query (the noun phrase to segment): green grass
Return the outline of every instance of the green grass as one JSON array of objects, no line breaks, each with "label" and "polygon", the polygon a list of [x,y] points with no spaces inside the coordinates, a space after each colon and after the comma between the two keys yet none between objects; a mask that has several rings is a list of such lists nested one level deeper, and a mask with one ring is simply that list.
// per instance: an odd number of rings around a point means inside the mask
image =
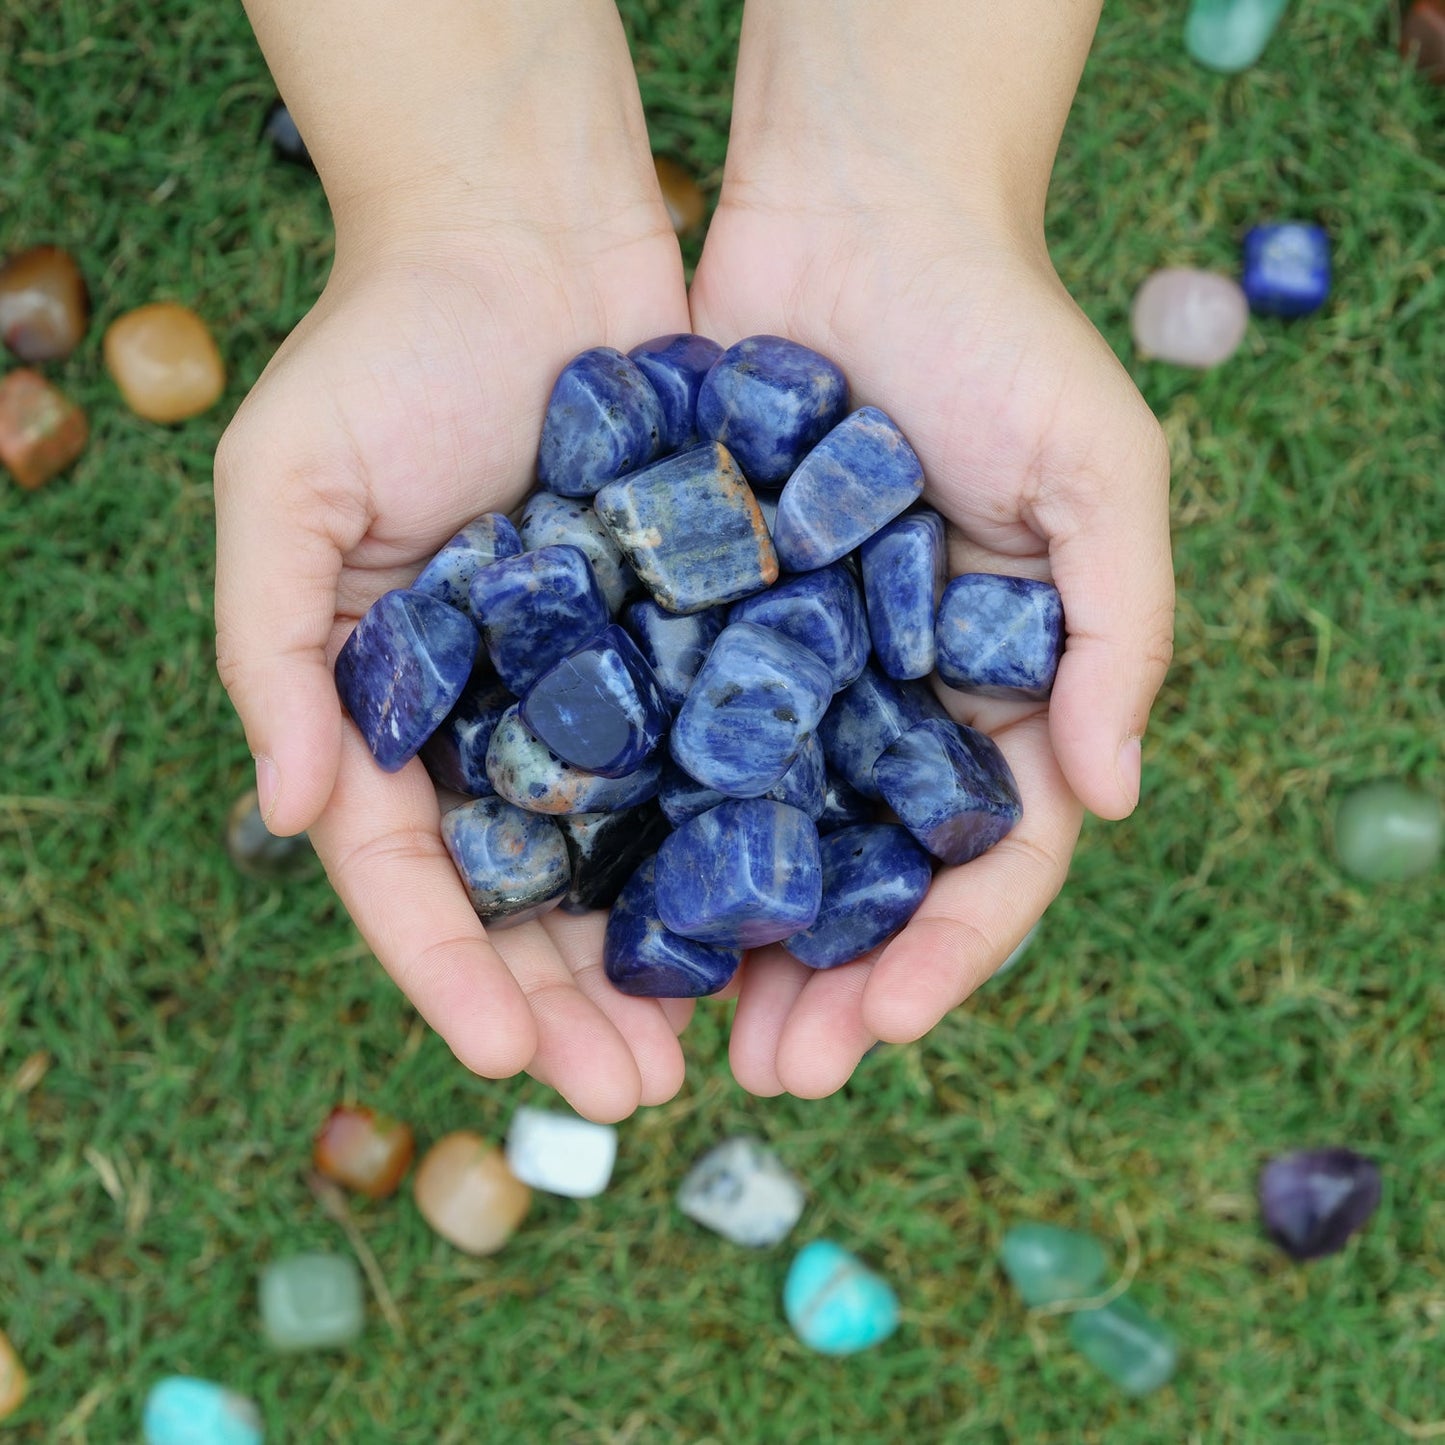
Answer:
[{"label": "green grass", "polygon": [[[1445,1418],[1445,1166],[1440,881],[1367,888],[1343,878],[1329,857],[1330,800],[1356,780],[1402,773],[1441,793],[1445,241],[1442,97],[1401,69],[1370,6],[1334,0],[1299,7],[1256,70],[1226,81],[1187,64],[1174,5],[1111,5],[1061,152],[1049,225],[1061,274],[1134,371],[1172,440],[1180,600],[1178,656],[1147,744],[1145,806],[1128,825],[1087,828],[1070,883],[1026,960],[917,1045],[871,1056],[840,1096],[818,1103],[748,1098],[729,1080],[722,1012],[700,1011],[683,1094],[625,1124],[614,1187],[594,1202],[539,1198],[525,1228],[496,1260],[467,1261],[431,1235],[405,1196],[357,1212],[407,1319],[404,1345],[374,1315],[363,1344],[339,1357],[270,1358],[254,1328],[256,1274],[265,1260],[302,1247],[346,1248],[301,1183],[311,1132],[336,1098],[357,1096],[412,1120],[425,1141],[463,1125],[500,1137],[513,1106],[546,1090],[467,1076],[379,972],[320,878],[283,890],[237,877],[217,838],[251,764],[212,667],[210,457],[226,417],[325,279],[330,247],[326,206],[311,177],[275,165],[253,139],[271,85],[238,7],[187,0],[13,0],[0,11],[0,250],[49,239],[76,251],[96,295],[96,324],[56,379],[90,410],[95,439],[74,473],[34,495],[0,484],[0,1313],[33,1376],[33,1398],[0,1434],[22,1442],[132,1442],[148,1384],[172,1370],[226,1380],[261,1401],[274,1442],[775,1442],[1374,1442]],[[769,1136],[812,1191],[795,1243],[826,1235],[851,1244],[897,1282],[906,1313],[890,1344],[845,1363],[811,1357],[787,1332],[778,1304],[788,1249],[745,1255],[680,1218],[669,1201],[691,1158],[723,1134],[746,1128]],[[1131,360],[1126,307],[1141,277],[1162,263],[1233,268],[1239,234],[1259,214],[1318,215],[1336,236],[1337,295],[1316,321],[1255,324],[1239,357],[1204,377]],[[1174,1385],[1143,1402],[1125,1402],[1065,1347],[1061,1321],[1029,1319],[993,1262],[1001,1230],[1020,1218],[1052,1219],[1140,1245],[1137,1297],[1179,1332],[1188,1353]],[[724,153],[736,8],[716,0],[625,4],[656,142],[717,187]],[[1381,1156],[1387,1185],[1379,1216],[1343,1256],[1298,1269],[1259,1237],[1251,1189],[1266,1154],[1309,1141],[1345,1141]],[[127,414],[101,369],[99,335],[111,316],[162,295],[195,305],[214,325],[232,369],[223,406],[168,430]]]}]

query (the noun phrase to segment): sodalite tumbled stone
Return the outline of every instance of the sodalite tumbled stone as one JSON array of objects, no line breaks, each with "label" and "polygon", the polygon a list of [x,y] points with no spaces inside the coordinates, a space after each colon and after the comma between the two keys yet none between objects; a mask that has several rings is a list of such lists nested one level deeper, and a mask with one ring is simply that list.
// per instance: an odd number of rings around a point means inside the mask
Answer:
[{"label": "sodalite tumbled stone", "polygon": [[759,797],[783,777],[816,727],[832,695],[831,674],[826,664],[804,647],[773,630],[744,622],[730,624],[718,637],[674,723],[669,742],[673,758],[691,777],[732,797]]},{"label": "sodalite tumbled stone", "polygon": [[653,598],[669,612],[689,613],[747,596],[771,584],[778,576],[778,562],[757,502],[742,473],[724,447],[711,442],[664,460],[604,487],[594,499],[595,511]]},{"label": "sodalite tumbled stone", "polygon": [[[836,774],[825,770],[823,805],[815,820],[820,835],[873,820],[875,813],[874,801],[865,796]],[[821,751],[822,745],[820,736],[817,740]]]},{"label": "sodalite tumbled stone", "polygon": [[721,607],[688,614],[670,613],[649,598],[628,605],[621,619],[653,670],[656,680],[673,712],[681,706],[708,652],[727,621],[727,610]]},{"label": "sodalite tumbled stone", "polygon": [[897,1295],[883,1278],[865,1267],[855,1256],[835,1243],[819,1240],[806,1245],[794,1259],[784,1285],[783,1304],[788,1321],[801,1341],[815,1351],[829,1355],[848,1355],[880,1343],[894,1332],[900,1319]]},{"label": "sodalite tumbled stone", "polygon": [[[820,818],[826,803],[826,771],[821,743],[815,734],[807,739],[794,762],[780,780],[760,796],[797,808],[813,820]],[[675,827],[728,800],[727,795],[699,783],[669,758],[664,761],[658,797],[663,811]]]},{"label": "sodalite tumbled stone", "polygon": [[702,942],[754,948],[775,942],[814,923],[821,899],[821,862],[817,832],[810,819],[798,809],[765,799],[728,801],[683,824],[663,843],[657,854],[656,891],[658,915],[669,930]]},{"label": "sodalite tumbled stone", "polygon": [[829,359],[795,342],[775,336],[761,335],[741,340],[722,354],[704,379],[697,403],[698,435],[724,443],[753,485],[780,488],[810,449],[845,415],[848,385],[842,371]]},{"label": "sodalite tumbled stone", "polygon": [[263,1445],[264,1433],[260,1412],[251,1400],[206,1379],[175,1376],[160,1380],[148,1394],[141,1419],[145,1445]]},{"label": "sodalite tumbled stone", "polygon": [[1059,593],[1051,583],[1018,577],[970,572],[955,578],[945,588],[939,609],[936,633],[938,674],[948,686],[984,696],[1040,700],[1049,697],[1063,647],[1065,622]]},{"label": "sodalite tumbled stone", "polygon": [[1329,235],[1317,224],[1301,222],[1280,222],[1257,225],[1245,234],[1243,245],[1242,286],[1253,313],[1291,318],[1318,311],[1329,295],[1331,275]]},{"label": "sodalite tumbled stone", "polygon": [[479,644],[475,627],[464,614],[423,593],[399,589],[383,595],[367,610],[338,654],[335,665],[336,686],[341,699],[381,768],[395,773],[416,754],[449,713],[469,681]]},{"label": "sodalite tumbled stone", "polygon": [[600,347],[582,352],[565,366],[554,385],[544,418],[537,462],[537,479],[544,489],[566,496],[590,496],[608,481],[646,465],[659,454],[663,424],[663,408],[646,377],[633,361],[612,348]]},{"label": "sodalite tumbled stone", "polygon": [[470,797],[489,796],[495,791],[486,773],[486,755],[492,733],[504,712],[517,701],[514,696],[493,674],[484,661],[476,665],[471,679],[452,710],[420,750],[420,756],[434,782],[440,786]]},{"label": "sodalite tumbled stone", "polygon": [[483,921],[491,923],[504,919],[517,922],[540,915],[561,901],[572,879],[567,847],[556,824],[549,818],[516,807],[499,797],[477,799],[442,815],[441,837],[466,887],[474,909]]},{"label": "sodalite tumbled stone", "polygon": [[1172,1334],[1137,1305],[1127,1293],[1097,1309],[1076,1311],[1069,1317],[1068,1334],[1075,1348],[1128,1395],[1141,1396],[1162,1387],[1174,1375],[1180,1350]]},{"label": "sodalite tumbled stone", "polygon": [[654,752],[667,730],[671,713],[649,665],[626,632],[614,623],[542,674],[524,696],[520,705],[520,718],[541,742],[571,765],[613,779],[633,773]]},{"label": "sodalite tumbled stone", "polygon": [[718,991],[729,982],[742,961],[742,948],[706,944],[672,933],[662,922],[656,909],[656,858],[649,858],[637,869],[613,905],[605,931],[603,957],[605,976],[623,993],[636,996],[672,998],[701,997]]},{"label": "sodalite tumbled stone", "polygon": [[992,739],[975,729],[944,719],[928,719],[913,726],[885,749],[874,765],[874,779],[883,797],[917,841],[942,860],[955,865],[968,862],[989,849],[1009,833],[1023,814],[1016,781],[1004,756]]},{"label": "sodalite tumbled stone", "polygon": [[930,717],[946,718],[946,711],[929,687],[919,682],[893,681],[869,664],[853,684],[835,696],[818,728],[829,767],[857,792],[874,801],[880,796],[873,778],[873,767],[881,751],[918,722]]},{"label": "sodalite tumbled stone", "polygon": [[487,651],[498,676],[514,694],[522,695],[545,670],[606,627],[611,617],[587,557],[575,547],[552,545],[495,562],[476,573],[471,586],[471,613],[481,628]]},{"label": "sodalite tumbled stone", "polygon": [[935,621],[946,577],[946,542],[944,521],[937,512],[925,508],[895,520],[861,545],[861,565],[868,622],[877,663],[885,675],[902,680],[924,678],[934,669],[936,656]]},{"label": "sodalite tumbled stone", "polygon": [[471,616],[470,587],[476,573],[493,562],[523,552],[523,542],[513,524],[504,514],[489,513],[475,518],[450,539],[423,569],[412,585],[412,590],[423,592]]},{"label": "sodalite tumbled stone", "polygon": [[907,923],[927,893],[933,873],[929,857],[903,828],[890,824],[865,824],[834,831],[821,839],[822,895],[817,919],[811,927],[783,940],[783,947],[798,960],[818,970],[838,966],[870,952]]},{"label": "sodalite tumbled stone", "polygon": [[572,871],[571,883],[561,905],[564,911],[575,913],[611,907],[629,879],[644,860],[654,854],[670,830],[669,820],[655,803],[648,803],[611,813],[563,814],[555,819],[567,845]]},{"label": "sodalite tumbled stone", "polygon": [[878,408],[864,407],[841,421],[801,461],[783,489],[772,534],[780,564],[786,571],[799,572],[815,569],[842,558],[910,506],[923,492],[924,476],[920,461],[896,424]]},{"label": "sodalite tumbled stone", "polygon": [[660,402],[663,418],[660,453],[667,454],[693,445],[699,440],[696,425],[697,400],[705,376],[722,353],[722,347],[710,338],[683,333],[659,337],[637,346],[628,354],[647,378]]},{"label": "sodalite tumbled stone", "polygon": [[573,545],[587,557],[611,613],[616,614],[630,595],[641,591],[637,577],[625,561],[616,543],[586,501],[539,491],[532,495],[524,508],[519,533],[524,549],[530,551],[551,545]]},{"label": "sodalite tumbled stone", "polygon": [[839,564],[784,579],[769,590],[734,604],[728,615],[729,622],[749,622],[774,629],[812,651],[830,667],[835,692],[855,682],[868,660],[869,644],[868,618],[856,582],[845,566]]}]

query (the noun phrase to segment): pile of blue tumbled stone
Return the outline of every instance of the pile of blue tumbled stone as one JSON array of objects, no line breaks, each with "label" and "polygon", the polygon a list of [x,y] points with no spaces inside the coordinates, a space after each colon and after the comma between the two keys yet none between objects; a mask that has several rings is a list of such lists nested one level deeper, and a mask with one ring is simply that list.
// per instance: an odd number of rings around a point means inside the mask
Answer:
[{"label": "pile of blue tumbled stone", "polygon": [[701,336],[673,335],[621,352],[596,347],[570,361],[555,383],[542,428],[535,490],[516,521],[487,513],[452,537],[409,588],[384,594],[363,617],[335,662],[339,695],[382,768],[395,772],[419,753],[442,795],[441,833],[479,916],[491,926],[533,917],[558,904],[572,911],[610,908],[603,953],[608,978],[625,993],[678,997],[711,994],[729,982],[746,950],[776,943],[813,968],[831,968],[872,951],[906,923],[926,895],[935,863],[962,865],[1003,839],[1022,815],[1010,767],[990,737],[951,720],[927,679],[990,697],[1046,698],[1059,660],[1064,626],[1058,593],[1046,582],[976,573],[946,580],[945,524],[923,504],[924,470],[898,427],[877,407],[849,410],[846,378],[830,360],[788,339],[757,335],[726,349]]}]

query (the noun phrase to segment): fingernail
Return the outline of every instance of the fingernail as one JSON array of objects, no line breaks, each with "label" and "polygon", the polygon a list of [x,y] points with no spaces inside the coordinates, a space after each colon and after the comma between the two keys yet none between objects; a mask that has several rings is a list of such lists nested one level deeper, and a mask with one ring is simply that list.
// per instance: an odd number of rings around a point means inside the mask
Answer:
[{"label": "fingernail", "polygon": [[264,824],[269,826],[279,795],[279,775],[275,762],[266,755],[253,755],[256,767],[256,782],[259,806]]},{"label": "fingernail", "polygon": [[1137,805],[1140,796],[1142,761],[1142,747],[1140,738],[1130,738],[1123,743],[1117,755],[1116,766],[1121,788],[1129,802],[1131,808]]}]

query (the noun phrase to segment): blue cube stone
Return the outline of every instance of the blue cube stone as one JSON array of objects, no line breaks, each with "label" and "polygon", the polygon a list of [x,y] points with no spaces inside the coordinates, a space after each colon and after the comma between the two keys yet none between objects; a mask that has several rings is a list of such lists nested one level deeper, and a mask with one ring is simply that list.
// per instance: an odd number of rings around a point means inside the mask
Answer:
[{"label": "blue cube stone", "polygon": [[490,796],[494,790],[486,774],[486,757],[491,735],[504,712],[516,702],[516,698],[492,673],[484,661],[475,667],[470,681],[450,713],[420,751],[420,756],[437,786],[472,797]]},{"label": "blue cube stone", "polygon": [[530,811],[549,815],[616,811],[635,807],[656,796],[660,777],[660,756],[657,752],[632,773],[615,779],[574,767],[559,758],[526,727],[516,706],[504,713],[492,734],[487,757],[487,773],[499,797]]},{"label": "blue cube stone", "polygon": [[495,561],[520,554],[524,549],[522,540],[512,522],[505,515],[489,512],[471,521],[449,540],[422,570],[412,585],[412,590],[425,593],[470,616],[470,585],[477,572]]},{"label": "blue cube stone", "polygon": [[1016,779],[998,746],[984,733],[946,719],[929,719],[915,725],[883,751],[874,766],[874,778],[883,798],[914,838],[935,856],[950,864],[964,864],[992,847],[1010,832],[1023,814]]},{"label": "blue cube stone", "polygon": [[[797,757],[782,778],[761,796],[797,808],[814,820],[822,813],[825,800],[825,768],[821,744],[814,733],[804,744]],[[727,795],[697,782],[669,758],[664,763],[658,798],[663,811],[675,827],[727,800]]]},{"label": "blue cube stone", "polygon": [[781,567],[790,573],[814,570],[842,558],[913,504],[924,490],[923,466],[895,423],[876,407],[863,407],[836,425],[798,465],[781,493],[772,537]]},{"label": "blue cube stone", "polygon": [[831,672],[815,654],[780,633],[745,622],[729,624],[718,637],[674,723],[669,743],[673,758],[691,777],[731,797],[760,797],[783,777],[816,727],[832,695]]},{"label": "blue cube stone", "polygon": [[861,565],[868,622],[875,656],[882,671],[893,679],[906,680],[924,678],[934,669],[936,657],[935,627],[937,610],[946,580],[946,538],[943,518],[927,507],[895,520],[861,545]]},{"label": "blue cube stone", "polygon": [[840,776],[825,769],[823,807],[814,820],[821,836],[842,828],[873,821],[876,811],[875,802],[856,790]]},{"label": "blue cube stone", "polygon": [[896,1329],[900,1318],[897,1295],[884,1279],[864,1266],[854,1255],[833,1242],[821,1240],[806,1245],[792,1261],[784,1286],[783,1303],[787,1319],[800,1340],[810,1348],[825,1355],[840,1356],[854,1353],[885,1341]]},{"label": "blue cube stone", "polygon": [[174,1375],[160,1380],[148,1393],[142,1416],[142,1429],[145,1445],[262,1445],[264,1434],[262,1418],[254,1402],[209,1380]]},{"label": "blue cube stone", "polygon": [[689,614],[672,614],[649,598],[629,604],[624,611],[622,620],[644,658],[648,661],[672,713],[680,708],[707,654],[728,619],[726,609],[720,607]]},{"label": "blue cube stone", "polygon": [[1244,237],[1242,286],[1254,314],[1292,318],[1318,311],[1328,297],[1331,283],[1331,250],[1328,234],[1317,224],[1301,222],[1283,222],[1258,225]]},{"label": "blue cube stone", "polygon": [[752,594],[771,584],[778,576],[778,562],[754,495],[726,449],[710,442],[664,460],[604,487],[595,497],[594,509],[651,595],[664,609],[676,613],[691,613]]},{"label": "blue cube stone", "polygon": [[841,370],[827,358],[791,340],[762,334],[739,341],[720,356],[703,381],[697,404],[697,428],[700,436],[726,444],[752,485],[780,488],[807,453],[846,414],[847,382]]},{"label": "blue cube stone", "polygon": [[545,670],[603,630],[611,618],[588,559],[576,547],[553,545],[496,562],[478,572],[471,585],[472,612],[480,627],[489,657],[500,679],[516,695],[524,694]]},{"label": "blue cube stone", "polygon": [[573,546],[587,557],[610,612],[615,615],[631,595],[641,592],[640,582],[590,504],[584,500],[559,496],[545,491],[536,491],[527,501],[518,532],[524,549],[530,551],[553,545]]},{"label": "blue cube stone", "polygon": [[947,712],[929,687],[917,681],[893,681],[869,664],[851,686],[836,695],[818,728],[828,767],[864,797],[875,800],[880,796],[873,780],[873,767],[880,753],[901,734],[926,717],[947,717]]},{"label": "blue cube stone", "polygon": [[610,982],[622,992],[633,996],[673,998],[700,997],[717,992],[730,981],[742,961],[742,948],[711,945],[687,939],[669,931],[658,916],[656,897],[656,858],[646,860],[633,875],[613,905],[606,926],[603,949],[604,970]]},{"label": "blue cube stone", "polygon": [[613,813],[560,814],[556,820],[567,847],[572,869],[571,883],[560,907],[571,914],[610,908],[641,863],[652,856],[671,830],[667,819],[655,803],[651,802]]},{"label": "blue cube stone", "polygon": [[767,591],[733,604],[729,614],[729,622],[748,622],[776,630],[814,652],[830,668],[834,692],[848,686],[861,674],[869,656],[869,625],[859,588],[847,568],[841,564],[785,578]]},{"label": "blue cube stone", "polygon": [[700,335],[682,333],[659,337],[635,347],[628,354],[647,378],[658,398],[662,411],[661,455],[677,451],[696,444],[699,439],[696,427],[697,400],[705,376],[722,353],[721,345]]},{"label": "blue cube stone", "polygon": [[538,916],[559,904],[571,881],[570,861],[562,834],[553,820],[522,809],[498,797],[480,798],[442,814],[441,835],[479,917],[490,924],[505,920],[514,923]]},{"label": "blue cube stone", "polygon": [[814,925],[783,940],[783,947],[801,962],[818,970],[836,967],[868,954],[904,926],[927,895],[933,874],[929,857],[902,827],[891,824],[864,824],[835,831],[821,838],[822,897]]},{"label": "blue cube stone", "polygon": [[1051,691],[1064,643],[1064,621],[1060,594],[1051,583],[1019,577],[972,573],[956,577],[946,586],[939,608],[936,632],[938,675],[948,686],[984,696],[1036,700],[1046,699]]},{"label": "blue cube stone", "polygon": [[561,371],[550,396],[543,423],[537,462],[537,480],[542,487],[563,496],[588,497],[609,481],[646,465],[660,453],[663,422],[663,407],[644,374],[633,361],[612,348],[600,347],[581,352]]},{"label": "blue cube stone", "polygon": [[672,715],[650,667],[626,632],[614,623],[543,673],[520,701],[520,717],[529,730],[565,763],[609,778],[620,778],[635,772],[654,751],[666,733]]},{"label": "blue cube stone", "polygon": [[477,631],[468,616],[426,594],[397,589],[378,598],[364,614],[336,657],[335,680],[339,696],[380,766],[389,773],[399,771],[418,751],[451,711],[469,680],[478,649]]},{"label": "blue cube stone", "polygon": [[662,845],[657,854],[656,893],[658,915],[668,930],[699,942],[754,948],[775,942],[811,925],[818,914],[822,884],[818,836],[812,821],[798,809],[765,799],[727,801],[681,825]]}]

